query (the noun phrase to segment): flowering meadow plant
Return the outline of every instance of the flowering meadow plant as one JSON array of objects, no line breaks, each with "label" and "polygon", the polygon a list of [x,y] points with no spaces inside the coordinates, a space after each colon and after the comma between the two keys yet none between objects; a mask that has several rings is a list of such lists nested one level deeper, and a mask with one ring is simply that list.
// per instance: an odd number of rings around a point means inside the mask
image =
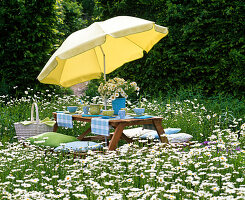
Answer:
[{"label": "flowering meadow plant", "polygon": [[[219,112],[219,110],[211,110],[197,99],[178,101],[164,101],[163,99],[150,101],[142,97],[142,107],[146,108],[146,112],[152,115],[163,117],[163,127],[180,127],[183,132],[190,133],[196,143],[190,146],[173,144],[166,145],[153,138],[133,140],[131,144],[119,144],[116,151],[107,151],[103,153],[88,151],[86,156],[69,154],[55,153],[52,149],[29,144],[24,145],[20,142],[13,142],[15,133],[13,123],[28,118],[30,114],[29,110],[32,103],[31,91],[29,88],[27,96],[20,99],[14,98],[8,101],[5,96],[0,96],[0,199],[12,200],[27,199],[36,199],[47,200],[51,199],[64,200],[72,199],[103,200],[123,200],[127,199],[136,200],[161,200],[170,199],[183,200],[187,199],[214,200],[245,200],[245,180],[244,173],[245,147],[244,143],[245,133],[245,120],[244,115],[235,113],[227,120],[228,114]],[[57,96],[53,93],[44,94],[39,92],[34,96],[41,108],[40,117],[52,117],[52,112],[56,110],[63,110],[73,101],[79,102],[78,98],[70,96]],[[60,133],[76,136],[89,128],[90,124],[74,122],[73,129],[59,128]],[[132,104],[128,104],[128,108],[134,108]]]},{"label": "flowering meadow plant", "polygon": [[130,199],[134,200],[143,199],[147,200],[188,199],[240,200],[244,199],[245,195],[245,190],[244,167],[243,163],[244,157],[244,150],[224,149],[218,143],[195,144],[188,150],[183,150],[182,148],[164,147],[162,143],[150,143],[145,147],[141,147],[140,143],[136,144],[130,143],[119,147],[116,152],[109,152],[102,154],[89,151],[87,156],[83,158],[66,155],[57,154],[46,149],[42,151],[34,145],[29,145],[25,147],[20,143],[8,143],[0,144],[0,199],[12,200],[17,199],[38,199],[47,200],[51,199],[64,200],[75,199],[100,200],[123,200]]},{"label": "flowering meadow plant", "polygon": [[99,87],[98,86],[98,91],[103,98],[109,99],[113,100],[120,97],[127,98],[128,96],[129,95],[136,91],[139,91],[140,89],[137,85],[137,83],[135,82],[128,82],[123,79],[124,78],[119,78],[115,77],[115,78],[108,80],[107,82],[101,83]]}]

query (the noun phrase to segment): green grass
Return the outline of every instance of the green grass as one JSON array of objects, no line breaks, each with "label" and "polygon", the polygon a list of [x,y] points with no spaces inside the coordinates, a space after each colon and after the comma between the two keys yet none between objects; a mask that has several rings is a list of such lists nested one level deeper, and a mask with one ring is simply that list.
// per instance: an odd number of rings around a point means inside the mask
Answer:
[{"label": "green grass", "polygon": [[[176,96],[169,95],[151,99],[141,98],[148,114],[162,116],[164,128],[170,127],[181,128],[181,132],[189,133],[197,143],[190,147],[181,147],[175,148],[170,145],[166,147],[157,141],[145,143],[142,139],[130,144],[121,143],[116,151],[102,154],[91,152],[85,157],[75,157],[71,154],[64,155],[51,152],[49,148],[42,148],[31,145],[26,147],[16,140],[13,123],[30,118],[30,113],[32,97],[27,95],[21,99],[6,99],[6,97],[0,97],[0,184],[0,199],[245,199],[245,187],[244,170],[245,166],[244,133],[245,128],[244,101],[231,98],[224,98],[220,96],[209,98],[193,95],[183,92]],[[56,110],[64,110],[66,106],[79,101],[73,96],[61,96],[47,92],[47,94],[36,94],[35,98],[39,107],[40,120],[46,117],[52,117],[52,112]],[[87,124],[75,123],[73,129],[58,128],[58,132],[76,136],[86,129]],[[135,105],[128,103],[128,107],[132,109]],[[242,137],[237,138],[239,132]]]}]

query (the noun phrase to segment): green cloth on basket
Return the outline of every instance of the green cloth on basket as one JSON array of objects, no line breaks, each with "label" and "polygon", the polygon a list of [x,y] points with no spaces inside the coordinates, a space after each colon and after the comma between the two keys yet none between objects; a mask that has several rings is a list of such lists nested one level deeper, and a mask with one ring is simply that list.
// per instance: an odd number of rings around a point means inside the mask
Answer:
[{"label": "green cloth on basket", "polygon": [[45,119],[41,120],[41,123],[43,123],[47,125],[48,126],[53,127],[55,125],[56,121],[49,119],[51,118],[46,117]]},{"label": "green cloth on basket", "polygon": [[19,122],[24,125],[29,125],[34,123],[34,121],[21,121],[23,122]]},{"label": "green cloth on basket", "polygon": [[[54,126],[56,122],[47,117],[46,118],[40,121],[42,123],[47,125],[48,126],[53,127]],[[37,121],[21,121],[23,122],[19,122],[24,125],[29,125],[34,123]]]}]

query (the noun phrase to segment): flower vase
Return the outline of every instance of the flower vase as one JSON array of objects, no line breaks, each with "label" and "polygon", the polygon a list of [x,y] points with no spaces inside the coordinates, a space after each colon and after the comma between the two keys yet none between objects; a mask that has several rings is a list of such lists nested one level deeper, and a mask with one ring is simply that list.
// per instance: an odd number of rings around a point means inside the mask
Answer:
[{"label": "flower vase", "polygon": [[114,100],[112,100],[112,105],[114,112],[115,115],[118,115],[119,110],[121,110],[121,108],[125,108],[126,106],[126,98],[117,98]]}]

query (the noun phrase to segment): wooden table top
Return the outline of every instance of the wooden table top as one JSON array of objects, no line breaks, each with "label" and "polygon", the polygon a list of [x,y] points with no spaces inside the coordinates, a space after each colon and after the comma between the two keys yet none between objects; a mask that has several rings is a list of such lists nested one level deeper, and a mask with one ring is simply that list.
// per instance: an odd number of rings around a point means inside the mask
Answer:
[{"label": "wooden table top", "polygon": [[[154,116],[152,118],[138,119],[138,118],[122,119],[109,119],[109,123],[111,122],[115,123],[130,122],[134,122],[154,120],[160,120],[164,119],[162,117]],[[74,120],[87,122],[91,122],[92,118],[95,118],[93,117],[89,117],[85,116],[87,117],[77,114],[73,115],[72,114],[72,119]],[[53,112],[53,116],[56,117],[57,113]]]}]

